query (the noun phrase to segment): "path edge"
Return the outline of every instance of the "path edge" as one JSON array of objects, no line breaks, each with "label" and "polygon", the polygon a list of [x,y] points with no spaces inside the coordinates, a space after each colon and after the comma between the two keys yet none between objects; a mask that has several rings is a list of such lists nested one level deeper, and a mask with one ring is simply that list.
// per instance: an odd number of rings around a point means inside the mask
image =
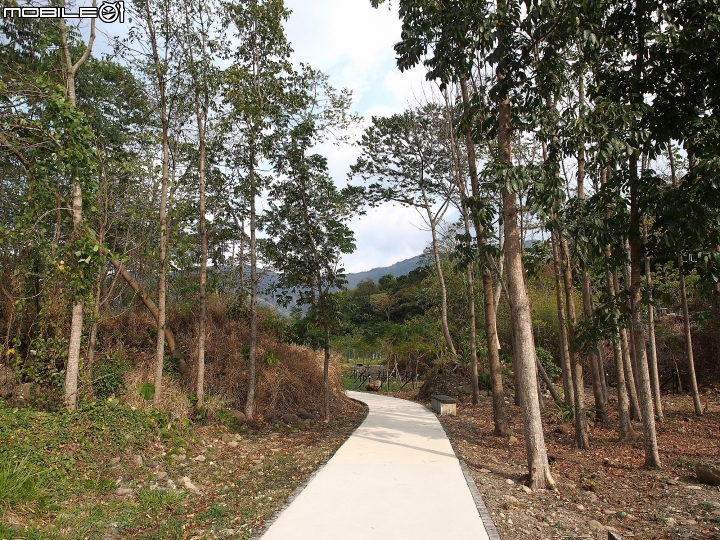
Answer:
[{"label": "path edge", "polygon": [[[345,394],[346,398],[361,405],[365,408],[365,415],[359,425],[355,428],[344,442],[334,452],[324,459],[312,473],[308,477],[305,482],[298,486],[288,497],[282,506],[275,511],[248,540],[260,540],[261,538],[280,516],[320,472],[334,456],[337,452],[362,425],[365,421],[369,413],[369,407],[366,403],[348,396]],[[499,539],[491,538],[491,540],[501,540]]]},{"label": "path edge", "polygon": [[458,460],[463,474],[476,506],[478,512],[488,535],[489,540],[502,540],[491,517],[467,465],[459,450],[442,421],[435,415],[443,429],[456,457]]}]

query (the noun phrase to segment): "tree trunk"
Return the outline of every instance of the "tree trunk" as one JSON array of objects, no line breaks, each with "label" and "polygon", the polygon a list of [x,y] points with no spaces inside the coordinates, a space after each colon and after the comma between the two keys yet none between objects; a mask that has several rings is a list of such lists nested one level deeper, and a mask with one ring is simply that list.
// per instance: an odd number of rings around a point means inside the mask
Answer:
[{"label": "tree trunk", "polygon": [[562,278],[560,264],[560,255],[558,245],[557,233],[554,230],[551,234],[551,239],[553,254],[553,263],[558,320],[558,324],[561,364],[563,380],[564,400],[566,406],[573,406],[575,402],[574,395],[574,389],[572,383],[572,372],[568,342],[566,314],[561,283]]},{"label": "tree trunk", "polygon": [[[623,441],[636,436],[630,420],[628,396],[625,378],[625,371],[623,363],[623,356],[621,348],[620,329],[618,324],[615,330],[615,334],[612,339],[614,360],[616,372],[616,385],[618,404],[619,426],[619,439]],[[609,245],[606,249],[606,284],[608,295],[612,304],[614,304],[617,294],[612,271],[610,267],[609,260],[611,253]]]},{"label": "tree trunk", "polygon": [[201,249],[199,295],[199,325],[198,348],[197,383],[196,387],[197,407],[200,408],[204,406],[205,355],[207,310],[207,296],[206,292],[207,282],[207,255],[208,247],[206,221],[206,200],[205,185],[206,163],[205,117],[199,108],[197,112],[198,135],[200,144],[199,167],[199,222]]},{"label": "tree trunk", "polygon": [[[467,286],[469,317],[469,323],[468,321],[471,359],[472,395],[472,404],[478,404],[479,400],[478,362],[477,353],[476,330],[475,296],[474,287],[474,279],[472,265],[468,263],[466,271],[468,285]],[[466,232],[470,232],[466,218],[465,222],[466,228]]]},{"label": "tree trunk", "polygon": [[[626,328],[622,328],[620,334],[621,338],[620,345],[622,349],[623,357],[623,363],[625,366],[625,380],[630,398],[630,411],[633,420],[642,421],[642,414],[640,414],[640,403],[638,396],[637,384],[635,384],[635,374],[637,371],[634,360],[634,352],[635,348],[633,342],[629,337],[633,334]],[[619,285],[617,274],[613,274],[613,279],[615,283],[615,293],[620,295],[620,283]],[[625,271],[625,282],[628,286],[630,282],[629,268],[626,264]]]},{"label": "tree trunk", "polygon": [[[469,319],[468,324],[471,359],[472,394],[472,403],[476,405],[479,401],[478,361],[477,352],[476,319],[473,264],[469,262],[466,269]],[[457,141],[455,136],[453,120],[446,94],[445,93],[448,128],[456,182],[460,196],[460,208],[463,218],[465,234],[470,237],[470,217],[471,210],[468,206],[466,186],[462,176],[462,170]]]},{"label": "tree trunk", "polygon": [[640,404],[643,420],[645,459],[645,466],[649,468],[660,468],[661,464],[658,451],[651,387],[644,340],[644,329],[642,311],[641,271],[642,257],[640,241],[641,225],[641,218],[637,190],[637,157],[633,156],[630,161],[631,186],[630,190],[631,206],[630,216],[631,287],[630,291],[633,338],[635,345]]},{"label": "tree trunk", "polygon": [[[602,362],[597,352],[591,350],[587,352],[591,369],[595,407],[596,410],[595,417],[596,422],[603,422],[607,420],[607,415],[605,407],[606,397],[606,392],[603,391],[603,386],[604,370],[601,368]],[[582,279],[583,309],[586,320],[592,321],[594,308],[590,281],[587,269],[583,269],[581,275]],[[592,344],[592,346],[597,346],[597,344]]]},{"label": "tree trunk", "polygon": [[[635,340],[632,337],[634,333],[632,320],[630,320],[629,328],[626,329],[626,341],[628,345],[627,349],[628,355],[626,370],[627,382],[633,385],[630,394],[633,398],[633,409],[637,403],[637,409],[633,411],[633,416],[635,420],[642,421],[642,416],[638,397],[640,392],[637,380],[638,366],[637,368]],[[625,263],[623,267],[624,281],[628,296],[630,295],[631,272],[629,263]],[[626,242],[626,247],[628,254],[630,258],[630,246]]]},{"label": "tree trunk", "polygon": [[678,255],[678,263],[680,286],[681,306],[682,306],[684,329],[684,338],[686,349],[686,359],[688,367],[690,384],[693,400],[695,415],[701,417],[703,413],[699,395],[694,363],[690,320],[687,297],[686,282],[683,270],[683,262],[682,255]]},{"label": "tree trunk", "polygon": [[456,357],[456,352],[449,329],[447,311],[447,293],[438,246],[436,230],[437,221],[432,215],[430,207],[425,207],[431,230],[433,252],[438,276],[438,281],[440,290],[441,304],[441,322],[444,339],[448,348],[454,357]]},{"label": "tree trunk", "polygon": [[[518,211],[515,193],[503,186],[502,195],[503,222],[505,234],[505,255],[508,278],[508,288],[512,306],[511,309],[516,349],[514,353],[515,367],[517,371],[523,416],[524,431],[529,473],[529,485],[532,489],[553,488],[555,483],[550,470],[544,438],[540,410],[538,403],[537,376],[533,336],[531,308],[525,282],[517,218]],[[511,107],[509,98],[506,94],[499,99],[499,113],[498,140],[503,163],[508,167],[512,166],[511,151]],[[498,0],[498,8],[505,4],[505,0]],[[505,77],[504,73],[498,73],[498,77]]]},{"label": "tree trunk", "polygon": [[258,330],[257,326],[257,287],[258,283],[257,268],[256,231],[255,183],[254,154],[251,158],[251,166],[249,172],[250,196],[250,268],[251,275],[250,308],[250,330],[249,357],[249,366],[248,373],[249,379],[245,410],[246,418],[253,420],[254,410],[256,379],[256,364],[257,334]]},{"label": "tree trunk", "polygon": [[[682,254],[679,253],[677,258],[680,284],[681,307],[683,312],[684,334],[684,338],[686,349],[686,360],[688,365],[689,375],[695,413],[696,416],[701,416],[703,413],[700,401],[695,371],[692,344],[692,340],[685,278],[683,271],[683,261]],[[675,171],[674,158],[672,152],[672,147],[669,148],[669,154],[671,169],[672,182],[676,187],[678,183]]]},{"label": "tree trunk", "polygon": [[[605,405],[607,398],[603,383],[604,375],[599,355],[591,349],[597,345],[593,343],[588,354],[588,359],[590,364],[596,413],[595,419],[602,422],[607,419]],[[592,322],[594,307],[590,279],[587,269],[583,266],[581,273],[583,308],[584,317],[588,322]],[[584,200],[585,155],[584,138],[581,137],[578,148],[577,165],[577,191],[578,199]],[[578,82],[579,98],[579,118],[581,122],[584,118],[585,94],[584,74],[581,69]]]},{"label": "tree trunk", "polygon": [[145,15],[151,49],[160,102],[162,157],[161,194],[159,212],[159,259],[158,282],[158,305],[156,351],[154,373],[154,383],[155,387],[154,404],[158,406],[162,393],[162,380],[164,356],[166,317],[166,292],[167,254],[168,242],[167,209],[170,153],[169,142],[169,123],[166,89],[165,71],[160,58],[154,22],[149,3],[145,2]]},{"label": "tree trunk", "polygon": [[488,353],[488,360],[490,369],[493,403],[494,434],[501,437],[509,436],[511,432],[508,422],[502,377],[502,366],[499,355],[499,350],[496,346],[497,338],[496,315],[493,292],[492,274],[489,269],[485,267],[482,278],[484,294],[485,326],[486,338]]},{"label": "tree trunk", "polygon": [[[64,399],[66,407],[71,411],[76,409],[81,344],[84,313],[84,300],[80,298],[74,298],[72,309],[70,336],[68,346],[68,356],[64,389]],[[75,76],[78,70],[85,62],[91,53],[95,37],[95,19],[91,19],[90,34],[87,46],[78,61],[73,64],[70,52],[66,29],[65,20],[62,16],[59,20],[60,44],[65,62],[63,68],[65,72],[67,96],[72,106],[76,108]],[[73,238],[79,234],[82,220],[82,187],[76,176],[73,180],[73,199],[72,203],[73,225]],[[60,0],[61,7],[65,8],[65,0]],[[96,8],[96,0],[92,0],[92,6]]]},{"label": "tree trunk", "polygon": [[[536,354],[537,368],[541,377],[543,381],[546,385],[554,401],[558,407],[563,407],[563,402],[556,390],[551,380],[539,359],[538,359]],[[541,408],[544,408],[543,403],[541,398],[540,403]]]},{"label": "tree trunk", "polygon": [[575,401],[574,403],[575,409],[574,421],[575,427],[575,443],[578,449],[585,450],[589,449],[589,442],[587,422],[584,400],[584,385],[582,361],[578,356],[575,346],[575,331],[576,311],[574,298],[571,258],[567,241],[561,231],[558,231],[564,256],[564,267],[563,278],[565,290],[565,297],[567,306],[569,351],[572,370],[572,377]]},{"label": "tree trunk", "polygon": [[[150,312],[153,316],[157,325],[159,311],[157,306],[151,298],[143,290],[137,281],[132,277],[119,260],[115,259],[110,259],[111,264],[115,267],[118,273],[140,298],[144,305]],[[171,355],[179,360],[180,370],[183,375],[187,375],[187,365],[181,351],[179,349],[173,333],[169,327],[165,326],[164,335]]]},{"label": "tree trunk", "polygon": [[[326,326],[325,330],[324,343],[324,363],[323,372],[324,394],[324,421],[329,423],[330,417],[329,369],[330,357],[330,339],[329,330]],[[389,385],[389,376],[388,378],[388,387]]]},{"label": "tree trunk", "polygon": [[162,111],[163,121],[163,151],[161,196],[159,214],[160,235],[158,289],[158,306],[157,329],[156,351],[154,377],[155,392],[154,397],[155,406],[159,404],[162,392],[162,380],[164,357],[166,317],[166,291],[167,255],[168,239],[167,216],[168,183],[169,175],[169,149],[168,124],[164,107]]},{"label": "tree trunk", "polygon": [[[655,410],[657,417],[660,422],[664,422],[664,416],[662,407],[660,386],[657,359],[657,353],[655,329],[654,316],[654,310],[652,292],[652,279],[650,257],[646,253],[645,262],[645,269],[646,279],[650,304],[648,307],[648,317],[649,347],[648,351],[650,372]],[[647,243],[648,239],[648,232],[647,217],[643,221],[645,243]]]},{"label": "tree trunk", "polygon": [[720,365],[720,282],[716,282],[712,291],[712,302],[713,320],[715,331],[716,362],[719,367]]},{"label": "tree trunk", "polygon": [[[494,296],[492,277],[488,264],[482,249],[485,234],[477,218],[472,218],[477,240],[478,260],[482,273],[484,308],[484,320],[493,399],[494,434],[500,436],[510,436],[510,431],[504,398],[504,391],[502,377],[502,367],[499,356],[499,341],[497,336],[496,307]],[[472,195],[476,199],[480,196],[479,189],[479,180],[477,172],[475,145],[471,133],[466,132],[465,136],[468,164],[468,169],[471,182]],[[463,106],[467,109],[469,105],[469,97],[465,78],[460,77],[460,84]]]},{"label": "tree trunk", "polygon": [[[84,309],[84,300],[76,298],[73,303],[71,329],[68,352],[68,359],[66,368],[65,389],[65,405],[71,411],[76,409],[77,401],[78,380],[79,370],[79,358],[81,345]],[[74,236],[79,233],[82,217],[82,193],[79,182],[75,181],[73,188],[73,216]]]},{"label": "tree trunk", "polygon": [[626,388],[629,398],[630,411],[632,420],[641,421],[642,417],[640,411],[639,401],[637,395],[634,373],[630,355],[629,336],[629,331],[625,328],[620,328],[620,337],[621,351],[624,369]]},{"label": "tree trunk", "polygon": [[99,270],[95,282],[93,286],[94,292],[93,313],[93,317],[88,339],[86,373],[89,380],[93,380],[92,372],[95,359],[95,351],[97,343],[97,335],[100,316],[100,308],[102,289],[102,284],[107,274],[106,267],[103,265]]}]

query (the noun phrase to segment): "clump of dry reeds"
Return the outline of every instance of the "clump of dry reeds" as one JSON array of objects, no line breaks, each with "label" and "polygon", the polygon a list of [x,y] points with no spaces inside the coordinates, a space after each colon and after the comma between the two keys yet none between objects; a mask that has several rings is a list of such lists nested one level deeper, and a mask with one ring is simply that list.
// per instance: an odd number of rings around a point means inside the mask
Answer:
[{"label": "clump of dry reeds", "polygon": [[[324,400],[323,379],[323,352],[288,343],[280,343],[267,320],[272,314],[265,308],[260,312],[257,351],[257,378],[255,412],[257,418],[270,420],[301,408],[317,412],[322,412]],[[249,327],[244,321],[230,320],[224,305],[216,297],[208,307],[207,332],[205,359],[205,409],[209,418],[215,418],[219,408],[244,409],[248,384],[248,365]],[[120,339],[128,339],[133,347],[132,362],[135,367],[125,378],[127,389],[125,400],[129,405],[142,409],[154,406],[152,401],[147,401],[138,394],[138,387],[145,382],[152,383],[152,367],[154,360],[153,332],[154,320],[147,313],[135,311],[116,318],[101,334],[109,345],[114,344]],[[193,410],[187,394],[195,393],[197,360],[197,320],[191,315],[173,314],[168,321],[188,364],[190,374],[188,378],[164,377],[160,409],[178,418],[188,417]],[[331,407],[340,406],[344,398],[339,356],[332,354],[329,370]],[[127,338],[117,333],[129,332]]]},{"label": "clump of dry reeds", "polygon": [[[258,373],[256,391],[256,415],[266,419],[274,418],[288,412],[294,412],[300,407],[313,411],[321,412],[323,401],[323,353],[302,346],[278,342],[272,332],[261,332],[258,337],[257,354]],[[250,336],[248,326],[240,322],[229,320],[222,305],[213,302],[208,310],[208,332],[206,344],[206,391],[209,396],[219,396],[235,408],[243,410],[248,386],[248,362],[246,354]],[[332,355],[329,370],[331,402],[338,403],[344,395],[339,357]],[[194,389],[196,381],[197,344],[194,330],[192,339],[188,344],[191,351],[189,362],[191,369],[190,383]],[[261,316],[259,327],[263,327],[263,316],[268,316],[265,311]]]},{"label": "clump of dry reeds", "polygon": [[190,416],[192,409],[190,401],[179,380],[171,377],[164,377],[162,389],[158,404],[141,396],[138,390],[143,383],[153,383],[153,371],[140,367],[136,367],[124,375],[126,390],[123,399],[127,405],[142,410],[148,410],[153,408],[170,415],[173,419],[184,419]]}]

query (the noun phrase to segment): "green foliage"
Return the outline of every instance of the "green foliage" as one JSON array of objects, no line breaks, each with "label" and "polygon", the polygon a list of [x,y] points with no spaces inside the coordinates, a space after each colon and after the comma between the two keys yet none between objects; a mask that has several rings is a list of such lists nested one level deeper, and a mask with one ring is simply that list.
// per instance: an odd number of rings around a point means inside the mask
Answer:
[{"label": "green foliage", "polygon": [[131,365],[127,358],[120,353],[116,353],[107,355],[93,366],[93,375],[92,386],[94,395],[98,398],[103,399],[107,398],[114,394],[117,395],[122,391],[124,383],[123,376],[130,370]]},{"label": "green foliage", "polygon": [[478,377],[478,383],[480,388],[483,389],[490,390],[492,387],[491,379],[491,375],[486,373],[484,374],[479,374]]},{"label": "green foliage", "polygon": [[154,395],[156,390],[154,385],[150,383],[144,383],[138,387],[138,392],[145,400],[150,401]]},{"label": "green foliage", "polygon": [[270,366],[275,365],[279,363],[279,359],[275,356],[275,353],[271,350],[269,351],[268,351],[265,357],[265,361],[266,365]]},{"label": "green foliage", "polygon": [[83,477],[96,478],[109,460],[127,449],[141,449],[146,447],[155,436],[162,422],[152,414],[120,406],[116,406],[100,401],[93,405],[84,406],[74,413],[60,412],[42,413],[27,409],[11,409],[0,406],[0,462],[10,467],[22,459],[22,471],[35,475],[36,480],[55,498],[70,493],[83,493]]},{"label": "green foliage", "polygon": [[569,405],[563,404],[559,405],[553,401],[553,408],[544,410],[544,414],[549,415],[549,414],[553,415],[562,423],[573,423],[575,418],[575,409],[573,405]]},{"label": "green foliage", "polygon": [[513,360],[511,356],[508,355],[505,351],[501,350],[499,352],[500,361],[503,368],[511,366],[513,364]]},{"label": "green foliage", "polygon": [[545,349],[541,347],[536,347],[536,354],[538,359],[552,381],[553,380],[557,380],[561,375],[561,368],[555,362],[551,353]]},{"label": "green foliage", "polygon": [[232,413],[229,409],[221,408],[217,410],[217,416],[218,420],[221,424],[226,426],[230,429],[234,431],[240,431],[242,427],[241,423]]},{"label": "green foliage", "polygon": [[179,505],[183,498],[183,494],[173,490],[143,488],[137,491],[136,495],[139,506],[143,514],[151,517],[157,526],[161,514],[167,511],[172,511]]},{"label": "green foliage", "polygon": [[4,460],[0,465],[0,517],[8,510],[18,512],[22,510],[31,511],[36,507],[44,503],[47,493],[45,489],[43,475],[41,471],[32,470],[23,460],[19,461]]}]

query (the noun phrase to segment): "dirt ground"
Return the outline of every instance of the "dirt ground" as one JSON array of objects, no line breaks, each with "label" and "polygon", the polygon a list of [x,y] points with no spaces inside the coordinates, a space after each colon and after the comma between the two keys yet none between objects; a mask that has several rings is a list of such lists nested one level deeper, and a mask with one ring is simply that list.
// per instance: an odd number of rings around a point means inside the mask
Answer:
[{"label": "dirt ground", "polygon": [[483,398],[479,405],[459,402],[457,416],[441,418],[443,424],[468,466],[503,540],[528,539],[547,539],[608,538],[608,528],[625,538],[648,539],[675,538],[699,540],[720,540],[720,488],[699,484],[694,475],[694,462],[720,459],[720,392],[710,391],[701,398],[708,411],[702,418],[694,418],[691,396],[664,395],[665,422],[656,424],[663,469],[654,471],[644,469],[642,443],[619,443],[616,430],[617,416],[611,411],[609,422],[594,425],[590,432],[591,450],[582,452],[573,448],[573,429],[548,413],[544,418],[545,439],[557,489],[532,491],[523,484],[526,467],[525,448],[519,407],[509,404],[508,410],[515,439],[498,438],[492,435],[492,414],[490,398]]}]

